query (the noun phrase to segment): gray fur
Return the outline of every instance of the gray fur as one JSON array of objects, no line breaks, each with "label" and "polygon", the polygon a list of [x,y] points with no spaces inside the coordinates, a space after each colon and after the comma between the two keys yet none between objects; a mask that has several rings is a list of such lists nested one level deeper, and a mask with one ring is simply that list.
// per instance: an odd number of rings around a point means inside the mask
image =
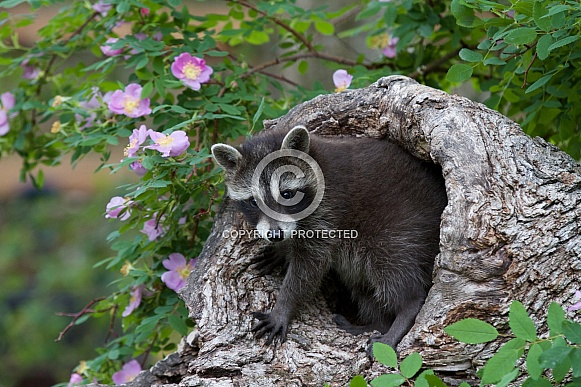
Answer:
[{"label": "gray fur", "polygon": [[[389,141],[364,138],[325,137],[311,134],[303,127],[296,127],[289,131],[280,129],[266,131],[248,140],[237,148],[215,145],[212,149],[215,158],[225,169],[228,192],[253,227],[260,223],[261,230],[283,231],[283,238],[265,237],[280,242],[270,244],[260,266],[270,268],[275,263],[284,263],[287,270],[276,304],[270,313],[255,312],[258,321],[253,328],[259,338],[266,335],[269,344],[279,335],[285,340],[289,322],[298,313],[301,302],[318,289],[322,281],[331,270],[336,272],[358,306],[358,325],[351,325],[341,316],[337,320],[343,328],[353,333],[376,329],[383,334],[371,339],[395,346],[411,327],[424,301],[431,283],[433,261],[439,250],[439,236],[440,216],[447,202],[443,178],[438,167],[415,158]],[[250,198],[253,172],[262,158],[282,148],[296,149],[307,152],[319,165],[325,177],[325,191],[322,202],[311,215],[293,224],[279,222],[267,216],[255,206]],[[304,178],[298,179],[289,174],[279,175],[281,192],[289,187],[308,194],[315,191],[313,173],[305,168],[306,164],[283,158],[269,164],[260,180],[262,192],[267,192],[270,177],[281,164],[292,164],[306,169]],[[322,238],[290,238],[290,230],[356,230],[358,237],[354,239]],[[290,211],[267,195],[265,203],[280,212]]]}]

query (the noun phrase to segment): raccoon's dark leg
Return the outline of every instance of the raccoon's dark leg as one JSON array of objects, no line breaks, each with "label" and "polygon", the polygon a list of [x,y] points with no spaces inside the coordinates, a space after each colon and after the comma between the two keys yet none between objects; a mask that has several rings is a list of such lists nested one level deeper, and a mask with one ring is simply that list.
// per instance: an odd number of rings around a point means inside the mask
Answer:
[{"label": "raccoon's dark leg", "polygon": [[374,342],[381,342],[390,345],[395,349],[398,344],[406,333],[410,330],[414,323],[416,317],[423,305],[425,297],[418,297],[406,300],[406,304],[401,306],[391,326],[386,334],[370,338],[370,344],[367,350],[368,354],[372,355],[372,346]]},{"label": "raccoon's dark leg", "polygon": [[286,341],[288,326],[292,318],[296,315],[297,309],[300,303],[309,297],[312,293],[318,289],[325,275],[329,271],[330,261],[328,257],[320,257],[317,259],[306,255],[293,256],[289,263],[289,266],[275,305],[270,313],[254,312],[253,315],[259,321],[253,325],[251,330],[255,332],[255,336],[259,339],[267,335],[266,344],[271,345],[276,337],[280,336],[281,343]]}]

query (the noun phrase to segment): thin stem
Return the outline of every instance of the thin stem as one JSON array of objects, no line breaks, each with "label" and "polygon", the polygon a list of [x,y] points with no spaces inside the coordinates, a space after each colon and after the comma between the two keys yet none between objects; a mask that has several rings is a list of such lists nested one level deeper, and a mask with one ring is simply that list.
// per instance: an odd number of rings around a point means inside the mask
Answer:
[{"label": "thin stem", "polygon": [[73,327],[78,319],[88,313],[92,313],[96,311],[90,309],[93,305],[105,299],[105,297],[100,297],[89,302],[82,310],[77,313],[57,313],[58,316],[65,316],[74,317],[71,321],[59,334],[55,342],[61,341],[66,333]]}]

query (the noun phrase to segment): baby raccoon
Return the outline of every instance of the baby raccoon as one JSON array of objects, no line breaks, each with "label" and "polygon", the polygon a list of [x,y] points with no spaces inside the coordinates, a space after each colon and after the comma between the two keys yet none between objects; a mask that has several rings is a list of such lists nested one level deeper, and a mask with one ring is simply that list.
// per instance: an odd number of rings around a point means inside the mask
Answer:
[{"label": "baby raccoon", "polygon": [[447,203],[444,181],[438,166],[415,158],[398,146],[385,140],[352,137],[322,136],[311,134],[302,125],[289,130],[279,129],[267,130],[249,139],[237,148],[221,143],[212,147],[213,158],[225,169],[227,193],[259,235],[269,242],[262,265],[265,269],[284,261],[286,274],[275,305],[270,313],[253,312],[258,321],[252,328],[258,339],[266,335],[268,345],[279,335],[282,342],[286,339],[289,322],[297,314],[301,302],[316,290],[330,271],[334,271],[349,290],[358,310],[358,325],[352,325],[339,315],[336,320],[343,329],[355,334],[377,329],[382,335],[371,338],[371,343],[379,341],[395,347],[411,327],[424,301],[431,283],[433,262],[439,251],[439,231],[441,214]]}]

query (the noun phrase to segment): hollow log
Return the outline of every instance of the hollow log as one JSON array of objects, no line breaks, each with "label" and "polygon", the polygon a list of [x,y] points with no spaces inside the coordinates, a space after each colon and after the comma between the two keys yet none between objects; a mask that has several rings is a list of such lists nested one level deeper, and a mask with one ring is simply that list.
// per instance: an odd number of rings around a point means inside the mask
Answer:
[{"label": "hollow log", "polygon": [[[478,103],[425,86],[403,76],[389,76],[365,88],[319,96],[292,109],[283,117],[265,122],[265,129],[302,125],[320,135],[367,136],[397,143],[417,157],[441,165],[449,202],[441,217],[440,253],[436,259],[432,287],[414,326],[398,346],[400,356],[415,351],[422,355],[425,364],[451,384],[474,380],[476,370],[495,352],[505,339],[485,344],[468,345],[458,342],[444,332],[445,327],[463,318],[472,317],[491,322],[500,332],[507,331],[508,306],[515,299],[522,302],[542,333],[549,302],[572,303],[574,291],[581,288],[581,166],[566,154],[544,140],[527,136],[516,123]],[[178,351],[139,375],[129,386],[324,386],[346,386],[353,375],[360,374],[368,380],[389,370],[368,358],[364,350],[370,335],[352,336],[335,327],[332,310],[322,292],[306,302],[299,316],[291,324],[288,341],[273,348],[254,338],[250,330],[253,321],[251,311],[270,309],[274,304],[283,276],[261,276],[249,267],[251,258],[261,246],[260,242],[239,237],[233,232],[247,227],[226,199],[215,217],[213,229],[187,285],[180,293],[196,323],[196,330],[183,339]]]}]

